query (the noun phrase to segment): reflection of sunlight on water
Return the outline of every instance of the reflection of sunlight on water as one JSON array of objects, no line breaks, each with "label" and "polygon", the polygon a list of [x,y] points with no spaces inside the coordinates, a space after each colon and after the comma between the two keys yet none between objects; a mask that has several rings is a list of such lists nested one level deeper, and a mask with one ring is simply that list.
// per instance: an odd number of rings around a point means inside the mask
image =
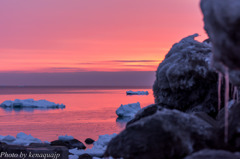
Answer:
[{"label": "reflection of sunlight on water", "polygon": [[[51,141],[57,139],[58,135],[71,135],[83,142],[87,138],[97,139],[99,135],[117,133],[124,129],[127,121],[118,120],[115,111],[122,104],[126,104],[140,102],[141,107],[146,106],[154,102],[151,89],[142,89],[150,92],[149,96],[126,96],[126,89],[112,89],[110,90],[97,90],[103,93],[81,93],[39,94],[24,94],[24,89],[22,94],[10,94],[4,95],[2,91],[0,98],[0,103],[6,100],[23,99],[32,98],[36,100],[43,99],[57,103],[62,103],[66,105],[66,109],[49,109],[45,110],[37,109],[26,109],[10,110],[0,109],[0,125],[2,126],[0,135],[11,135],[15,136],[18,132],[23,132],[27,134],[31,134],[39,139]],[[83,90],[75,90],[71,89],[70,92],[80,92]],[[84,90],[84,92],[96,92],[92,89],[90,90]]]}]

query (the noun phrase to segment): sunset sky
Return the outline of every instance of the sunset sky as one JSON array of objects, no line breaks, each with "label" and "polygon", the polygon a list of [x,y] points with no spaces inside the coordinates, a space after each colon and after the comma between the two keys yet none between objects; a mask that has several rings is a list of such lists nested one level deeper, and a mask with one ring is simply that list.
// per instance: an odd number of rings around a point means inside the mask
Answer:
[{"label": "sunset sky", "polygon": [[[154,79],[154,72],[172,45],[177,42],[182,38],[193,33],[198,33],[201,35],[198,40],[203,40],[207,37],[203,29],[202,15],[199,6],[199,0],[94,0],[0,0],[0,39],[0,85],[50,85],[54,84],[75,85],[117,85],[115,84],[124,85],[132,84],[118,81],[116,77],[122,77],[121,81],[128,76],[131,81],[136,81],[135,85],[151,85]],[[88,82],[90,78],[98,78],[97,81]],[[113,78],[116,79],[106,83],[106,78]],[[151,74],[151,77],[145,79],[141,78]],[[43,78],[41,81],[36,76]],[[50,83],[51,80],[56,82]],[[69,79],[65,78],[69,75]]]}]

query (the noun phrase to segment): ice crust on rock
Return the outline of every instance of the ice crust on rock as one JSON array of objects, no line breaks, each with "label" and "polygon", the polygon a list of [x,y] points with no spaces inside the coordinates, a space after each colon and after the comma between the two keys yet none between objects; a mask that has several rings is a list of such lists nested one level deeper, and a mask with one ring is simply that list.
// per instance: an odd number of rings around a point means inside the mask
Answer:
[{"label": "ice crust on rock", "polygon": [[214,69],[212,68],[210,64],[212,52],[211,51],[211,46],[204,42],[203,43],[193,39],[199,35],[195,34],[182,39],[180,42],[173,45],[172,47],[165,57],[165,59],[160,63],[156,72],[156,78],[155,82],[153,86],[153,90],[155,98],[155,103],[168,108],[172,108],[180,110],[186,112],[191,112],[204,111],[210,115],[215,116],[217,112],[217,82],[218,76]]},{"label": "ice crust on rock", "polygon": [[65,105],[61,104],[57,104],[53,102],[48,101],[43,99],[39,100],[29,99],[19,100],[21,99],[15,99],[14,101],[8,100],[7,100],[0,104],[0,107],[12,107],[12,108],[16,107],[20,107],[37,108],[65,108]]},{"label": "ice crust on rock", "polygon": [[138,101],[137,103],[133,103],[125,105],[121,105],[116,111],[116,113],[120,118],[123,117],[134,117],[137,112],[141,109],[140,104]]}]

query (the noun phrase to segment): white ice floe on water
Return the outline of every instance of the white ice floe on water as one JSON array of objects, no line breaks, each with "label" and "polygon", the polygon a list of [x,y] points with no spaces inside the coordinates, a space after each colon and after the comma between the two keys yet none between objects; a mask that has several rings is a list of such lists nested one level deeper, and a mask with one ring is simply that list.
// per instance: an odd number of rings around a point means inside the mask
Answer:
[{"label": "white ice floe on water", "polygon": [[19,107],[36,108],[65,108],[65,105],[61,104],[56,104],[56,103],[41,99],[42,100],[27,99],[23,100],[17,99],[13,100],[15,101],[7,100],[0,104],[0,107],[10,107],[15,108]]},{"label": "white ice floe on water", "polygon": [[137,112],[141,109],[140,104],[138,101],[137,103],[133,103],[125,105],[121,105],[116,111],[116,114],[120,117],[134,117]]},{"label": "white ice floe on water", "polygon": [[73,140],[75,138],[72,136],[64,135],[66,136],[59,136],[58,139],[64,141]]},{"label": "white ice floe on water", "polygon": [[93,147],[89,149],[83,150],[79,150],[75,148],[76,149],[70,149],[69,152],[74,155],[71,155],[71,157],[73,159],[75,158],[73,157],[79,156],[83,154],[88,154],[94,157],[101,157],[103,156],[105,151],[106,151],[107,147],[108,144],[113,137],[117,136],[117,135],[115,132],[114,134],[108,135],[109,134],[104,135],[100,135],[98,140],[93,143]]},{"label": "white ice floe on water", "polygon": [[33,137],[33,136],[25,134],[26,133],[21,132],[17,134],[16,139],[15,137],[10,135],[5,136],[1,136],[0,134],[0,142],[1,142],[11,145],[20,145],[27,146],[32,143],[41,143],[43,142],[39,139]]},{"label": "white ice floe on water", "polygon": [[148,91],[133,91],[129,90],[131,91],[126,91],[126,94],[129,95],[148,95],[149,94]]}]

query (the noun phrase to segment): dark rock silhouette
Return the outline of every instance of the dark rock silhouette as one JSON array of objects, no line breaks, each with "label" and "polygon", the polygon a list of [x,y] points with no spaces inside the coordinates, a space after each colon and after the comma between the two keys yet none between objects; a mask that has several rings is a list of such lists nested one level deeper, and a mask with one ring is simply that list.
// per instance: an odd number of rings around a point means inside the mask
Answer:
[{"label": "dark rock silhouette", "polygon": [[[124,131],[122,131],[119,135],[112,139],[108,145],[105,155],[106,157],[111,156],[117,158],[122,157],[125,159],[146,159],[144,158],[159,159],[173,158],[175,159],[182,158],[191,153],[206,147],[212,147],[212,141],[214,138],[211,130],[212,126],[203,120],[191,115],[175,110],[169,110],[164,108],[161,110],[156,112],[151,115],[147,115],[129,124]],[[148,109],[155,109],[154,105]],[[151,111],[154,112],[155,110]]]},{"label": "dark rock silhouette", "polygon": [[93,139],[89,138],[88,137],[85,141],[86,144],[93,144],[95,141]]},{"label": "dark rock silhouette", "polygon": [[201,0],[201,7],[204,17],[204,22],[205,26],[204,27],[208,34],[211,42],[214,49],[213,53],[213,59],[214,61],[222,63],[231,69],[240,69],[240,8],[240,4],[238,0]]},{"label": "dark rock silhouette", "polygon": [[214,117],[217,113],[217,86],[218,76],[216,72],[210,67],[211,46],[205,42],[203,43],[199,42],[193,39],[199,35],[195,34],[195,35],[190,36],[183,39],[178,43],[174,44],[173,46],[166,56],[164,60],[159,66],[156,73],[156,79],[153,88],[155,99],[155,103],[160,105],[164,107],[177,109],[186,112],[197,112],[202,111]]}]

